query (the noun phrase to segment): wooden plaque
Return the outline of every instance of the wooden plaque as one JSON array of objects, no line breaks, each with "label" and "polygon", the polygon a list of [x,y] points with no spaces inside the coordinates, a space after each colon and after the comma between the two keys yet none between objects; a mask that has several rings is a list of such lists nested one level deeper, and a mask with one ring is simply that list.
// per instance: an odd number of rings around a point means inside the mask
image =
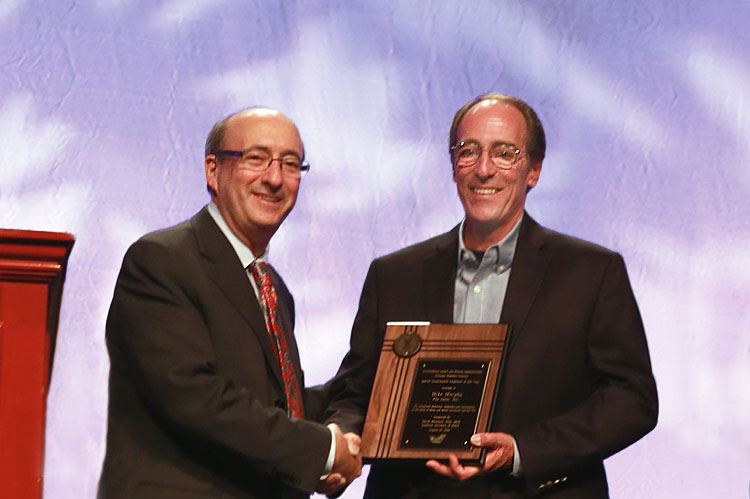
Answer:
[{"label": "wooden plaque", "polygon": [[481,465],[484,461],[485,449],[472,446],[469,440],[474,433],[487,431],[491,423],[509,329],[507,324],[431,324],[427,322],[388,322],[362,436],[361,453],[365,462],[398,459],[425,461],[430,459],[445,460],[453,453],[465,464]]}]

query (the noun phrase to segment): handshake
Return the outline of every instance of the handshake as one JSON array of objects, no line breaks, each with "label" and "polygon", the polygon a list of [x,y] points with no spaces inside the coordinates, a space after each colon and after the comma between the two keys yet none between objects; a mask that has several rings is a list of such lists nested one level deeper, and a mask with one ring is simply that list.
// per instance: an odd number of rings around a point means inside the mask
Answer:
[{"label": "handshake", "polygon": [[361,442],[360,436],[353,433],[349,433],[343,434],[341,430],[337,424],[332,423],[327,426],[333,433],[336,447],[334,461],[331,471],[325,480],[321,480],[316,488],[316,492],[328,495],[333,494],[346,485],[350,483],[361,474],[362,461],[359,453]]}]

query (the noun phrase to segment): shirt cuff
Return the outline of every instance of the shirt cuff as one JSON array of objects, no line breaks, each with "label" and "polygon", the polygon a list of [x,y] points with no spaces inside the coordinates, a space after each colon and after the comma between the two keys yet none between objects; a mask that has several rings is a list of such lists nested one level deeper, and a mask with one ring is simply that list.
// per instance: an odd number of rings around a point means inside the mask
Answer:
[{"label": "shirt cuff", "polygon": [[521,463],[521,459],[516,440],[513,437],[514,452],[513,457],[513,461],[511,475],[516,478],[519,477],[522,471]]},{"label": "shirt cuff", "polygon": [[320,480],[324,480],[328,477],[332,470],[334,463],[335,458],[336,444],[335,438],[333,430],[329,429],[331,436],[331,443],[328,457],[323,471],[323,475],[321,476]]}]

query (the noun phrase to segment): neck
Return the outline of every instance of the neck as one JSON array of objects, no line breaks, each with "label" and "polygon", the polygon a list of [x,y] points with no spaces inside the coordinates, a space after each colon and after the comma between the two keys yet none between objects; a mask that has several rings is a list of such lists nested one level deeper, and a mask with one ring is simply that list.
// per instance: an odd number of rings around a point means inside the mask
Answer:
[{"label": "neck", "polygon": [[260,237],[248,238],[242,235],[235,232],[240,240],[248,247],[256,258],[261,256],[266,249],[270,240],[270,237]]},{"label": "neck", "polygon": [[524,212],[520,212],[511,222],[502,225],[486,224],[472,220],[466,219],[464,226],[464,232],[463,237],[466,248],[475,251],[484,251],[495,244],[499,242],[508,235],[521,217]]},{"label": "neck", "polygon": [[263,228],[257,227],[250,228],[246,231],[242,231],[233,217],[229,216],[215,197],[211,198],[217,207],[224,221],[232,232],[244,245],[248,247],[256,258],[262,255],[269,243],[271,238],[278,227],[264,230]]}]

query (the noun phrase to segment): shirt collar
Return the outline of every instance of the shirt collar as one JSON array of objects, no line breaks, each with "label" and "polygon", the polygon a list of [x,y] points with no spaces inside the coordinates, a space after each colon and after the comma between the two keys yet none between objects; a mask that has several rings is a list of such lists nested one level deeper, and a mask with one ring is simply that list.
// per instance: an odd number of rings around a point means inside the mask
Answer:
[{"label": "shirt collar", "polygon": [[216,223],[223,234],[227,239],[237,255],[244,268],[257,261],[266,262],[269,250],[267,246],[261,255],[256,258],[250,249],[235,235],[226,222],[217,206],[212,201],[207,206],[208,212]]},{"label": "shirt collar", "polygon": [[459,269],[471,268],[476,269],[481,265],[486,266],[491,265],[495,273],[501,273],[510,268],[514,255],[519,233],[522,216],[507,235],[499,242],[491,246],[484,252],[484,256],[481,262],[478,262],[473,252],[466,248],[463,237],[465,225],[465,217],[461,223],[459,229],[458,261],[457,262]]}]

